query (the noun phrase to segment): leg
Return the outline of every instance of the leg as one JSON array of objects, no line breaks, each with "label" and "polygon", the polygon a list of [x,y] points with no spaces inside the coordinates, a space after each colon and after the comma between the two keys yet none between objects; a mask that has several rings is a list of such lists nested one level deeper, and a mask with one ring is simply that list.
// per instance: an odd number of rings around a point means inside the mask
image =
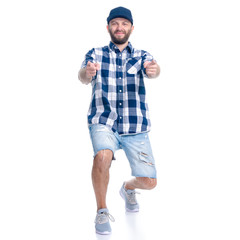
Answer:
[{"label": "leg", "polygon": [[140,189],[145,189],[150,190],[156,187],[157,183],[157,179],[155,178],[141,177],[137,177],[133,179],[126,182],[125,183],[125,188],[131,190],[133,190],[137,188]]},{"label": "leg", "polygon": [[109,169],[111,165],[113,154],[111,150],[105,149],[107,150],[102,150],[98,152],[94,159],[92,171],[92,180],[93,186],[95,193],[97,205],[97,210],[104,208],[107,208],[106,203],[106,197],[107,189],[109,181]]},{"label": "leg", "polygon": [[124,187],[129,190],[133,190],[137,188],[140,189],[147,189],[149,190],[155,188],[157,184],[156,173],[155,161],[153,155],[149,138],[147,133],[144,133],[126,137],[129,139],[124,144],[124,150],[126,154],[130,164],[132,171],[132,176],[145,176],[143,177],[136,177],[126,182]]},{"label": "leg", "polygon": [[125,182],[120,190],[120,194],[125,201],[125,205],[126,211],[133,212],[138,212],[139,210],[139,205],[136,199],[135,193],[136,194],[135,188],[144,189],[153,189],[156,185],[157,181],[155,178],[141,177],[137,177],[127,182]]}]

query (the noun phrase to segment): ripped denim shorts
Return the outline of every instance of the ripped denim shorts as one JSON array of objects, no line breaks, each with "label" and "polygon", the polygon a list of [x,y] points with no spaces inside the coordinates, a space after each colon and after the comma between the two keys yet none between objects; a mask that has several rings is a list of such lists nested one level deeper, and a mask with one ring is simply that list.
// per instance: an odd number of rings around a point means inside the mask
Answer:
[{"label": "ripped denim shorts", "polygon": [[156,173],[155,162],[153,156],[149,138],[148,133],[141,133],[133,135],[120,135],[116,132],[114,132],[106,126],[101,124],[94,124],[89,126],[89,130],[94,152],[94,156],[101,150],[108,149],[112,151],[114,156],[115,151],[120,150],[118,149],[123,149],[128,159],[132,172],[132,176],[139,177],[143,177],[156,178]]}]

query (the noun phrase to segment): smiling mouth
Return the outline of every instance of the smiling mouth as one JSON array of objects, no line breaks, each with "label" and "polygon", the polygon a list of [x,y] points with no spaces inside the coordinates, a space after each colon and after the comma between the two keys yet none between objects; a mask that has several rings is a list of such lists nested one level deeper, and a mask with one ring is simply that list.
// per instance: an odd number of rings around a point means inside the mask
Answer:
[{"label": "smiling mouth", "polygon": [[116,35],[124,35],[126,33],[122,32],[115,32]]}]

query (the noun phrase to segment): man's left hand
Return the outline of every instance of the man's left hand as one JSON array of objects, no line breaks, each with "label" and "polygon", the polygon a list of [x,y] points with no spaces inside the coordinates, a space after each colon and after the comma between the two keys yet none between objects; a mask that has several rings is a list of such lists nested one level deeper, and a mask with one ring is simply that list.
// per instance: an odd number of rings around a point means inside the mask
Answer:
[{"label": "man's left hand", "polygon": [[146,68],[146,73],[149,78],[156,78],[160,73],[160,68],[156,61],[154,60],[153,59],[150,63],[150,61],[146,61],[144,64],[144,68]]}]

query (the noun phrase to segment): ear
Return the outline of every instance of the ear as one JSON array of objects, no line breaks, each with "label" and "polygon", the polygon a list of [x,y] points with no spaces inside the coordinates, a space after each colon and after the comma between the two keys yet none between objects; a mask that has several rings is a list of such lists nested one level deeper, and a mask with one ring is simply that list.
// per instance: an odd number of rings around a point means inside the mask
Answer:
[{"label": "ear", "polygon": [[109,25],[106,26],[108,33],[109,31]]},{"label": "ear", "polygon": [[132,24],[131,33],[132,33],[134,29],[134,26]]}]

